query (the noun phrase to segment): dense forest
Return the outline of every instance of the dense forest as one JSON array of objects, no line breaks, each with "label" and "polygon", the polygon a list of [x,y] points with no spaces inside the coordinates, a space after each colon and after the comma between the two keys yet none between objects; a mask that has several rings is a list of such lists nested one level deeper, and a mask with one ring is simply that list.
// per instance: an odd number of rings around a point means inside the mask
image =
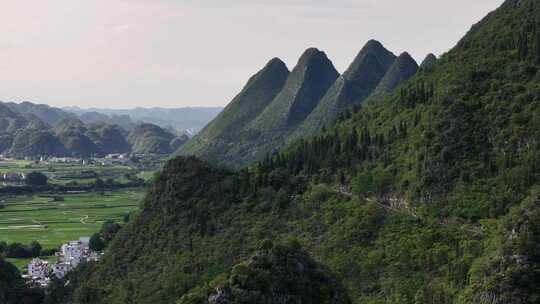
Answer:
[{"label": "dense forest", "polygon": [[46,303],[254,303],[262,299],[277,303],[289,303],[283,299],[296,299],[295,303],[430,303],[531,304],[540,302],[540,37],[540,3],[535,0],[507,0],[502,6],[475,25],[456,47],[433,63],[423,66],[415,76],[388,96],[375,96],[343,113],[317,136],[301,140],[253,165],[234,171],[191,157],[178,157],[168,162],[149,189],[139,214],[117,233],[102,261],[85,265],[62,281],[55,282],[47,292]]}]

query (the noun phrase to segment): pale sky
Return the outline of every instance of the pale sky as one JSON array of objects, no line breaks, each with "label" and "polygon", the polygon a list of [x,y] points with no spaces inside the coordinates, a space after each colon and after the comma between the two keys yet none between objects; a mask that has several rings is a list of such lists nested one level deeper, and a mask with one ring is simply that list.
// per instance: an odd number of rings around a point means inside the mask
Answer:
[{"label": "pale sky", "polygon": [[396,54],[407,50],[420,62],[429,51],[439,55],[453,47],[472,25],[501,4],[502,0],[303,0],[37,0],[0,0],[0,101],[29,101],[57,106],[103,107],[125,108],[139,106],[147,107],[218,106],[226,105],[241,89],[249,77],[273,57],[281,57],[291,70],[303,51],[309,47],[317,47],[325,52],[342,73],[368,39],[377,39]]}]

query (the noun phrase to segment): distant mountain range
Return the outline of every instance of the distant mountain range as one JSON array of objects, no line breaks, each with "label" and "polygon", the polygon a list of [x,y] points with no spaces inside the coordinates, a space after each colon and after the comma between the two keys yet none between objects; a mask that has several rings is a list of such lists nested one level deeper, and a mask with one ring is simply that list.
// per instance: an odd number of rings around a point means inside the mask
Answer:
[{"label": "distant mountain range", "polygon": [[[340,76],[324,52],[312,47],[305,51],[291,73],[279,58],[272,59],[264,68],[251,78],[243,89],[219,115],[198,134],[177,152],[181,155],[194,155],[207,160],[214,160],[230,166],[241,166],[256,161],[298,139],[317,134],[326,125],[330,125],[340,114],[361,104],[370,97],[389,93],[402,83],[415,75],[419,67],[413,58],[405,52],[398,56],[389,51],[378,41],[370,40],[360,51],[348,69]],[[433,64],[438,59],[430,53],[423,62],[426,67]]]},{"label": "distant mountain range", "polygon": [[[148,123],[121,112],[117,114],[104,114],[98,112],[81,110],[77,114],[73,107],[71,112],[46,105],[27,102],[17,103],[0,103],[0,153],[8,156],[20,158],[27,157],[52,156],[74,156],[81,157],[114,153],[126,153],[131,152],[138,153],[167,155],[176,150],[188,140],[190,135],[196,132],[205,119],[210,120],[218,108],[176,109],[146,109],[122,110],[128,112],[132,111],[142,116],[145,112],[147,117],[159,117],[161,112],[164,122],[173,121],[175,112],[179,115],[176,126],[180,125],[183,117],[190,117],[192,123],[185,121],[186,130],[180,131],[173,126]],[[116,113],[117,109],[110,112]]]},{"label": "distant mountain range", "polygon": [[134,126],[134,122],[140,122],[149,123],[182,132],[186,131],[192,135],[201,129],[218,114],[224,108],[220,107],[193,107],[171,108],[161,108],[157,107],[149,108],[117,109],[91,108],[85,109],[77,107],[64,107],[63,110],[70,113],[74,113],[80,116],[81,120],[88,122],[105,122],[109,123],[113,121],[128,129]]}]

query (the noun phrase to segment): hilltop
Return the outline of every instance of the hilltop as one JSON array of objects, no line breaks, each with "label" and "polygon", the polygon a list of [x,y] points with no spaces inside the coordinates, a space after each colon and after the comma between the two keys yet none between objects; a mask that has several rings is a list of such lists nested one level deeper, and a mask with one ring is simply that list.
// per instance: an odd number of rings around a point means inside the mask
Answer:
[{"label": "hilltop", "polygon": [[173,150],[171,144],[175,136],[175,135],[168,131],[163,129],[156,125],[148,124],[141,124],[133,128],[133,129],[129,134],[127,139],[135,153],[148,154],[160,154],[165,155],[170,154]]},{"label": "hilltop", "polygon": [[217,117],[208,124],[201,132],[185,145],[185,150],[198,155],[206,155],[207,158],[214,159],[226,159],[231,156],[238,155],[239,146],[229,144],[238,139],[238,135],[243,129],[247,125],[260,115],[264,109],[268,106],[285,85],[289,72],[285,64],[281,60],[274,58],[267,63],[264,68],[254,75],[249,80],[242,90]]},{"label": "hilltop", "polygon": [[275,152],[297,139],[317,134],[325,125],[329,125],[341,114],[359,105],[380,86],[383,93],[391,91],[400,83],[411,77],[416,71],[417,65],[408,54],[397,57],[389,51],[378,41],[370,40],[360,51],[345,73],[340,75],[324,52],[315,48],[309,48],[301,56],[293,70],[289,73],[284,63],[275,57],[265,68],[252,77],[240,94],[221,112],[219,116],[208,124],[203,131],[179,149],[178,155],[194,155],[203,159],[217,162],[233,167],[240,167],[262,160],[267,154]]},{"label": "hilltop", "polygon": [[182,297],[177,303],[182,304],[189,304],[218,303],[226,304],[255,303],[276,303],[292,301],[299,303],[325,303],[344,304],[351,303],[344,289],[327,269],[316,262],[305,252],[300,249],[300,245],[293,241],[283,245],[274,245],[269,239],[261,242],[261,248],[246,261],[241,262],[233,267],[231,272],[216,279],[209,285],[196,288],[191,292]]}]

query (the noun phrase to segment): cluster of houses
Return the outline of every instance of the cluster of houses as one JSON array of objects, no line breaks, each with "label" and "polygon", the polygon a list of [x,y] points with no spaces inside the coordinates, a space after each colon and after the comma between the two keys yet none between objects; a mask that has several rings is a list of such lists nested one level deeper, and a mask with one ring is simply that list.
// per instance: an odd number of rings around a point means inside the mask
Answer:
[{"label": "cluster of houses", "polygon": [[[22,158],[27,161],[46,162],[52,163],[73,164],[78,164],[87,165],[94,164],[107,165],[124,164],[130,161],[131,156],[135,156],[127,153],[115,153],[113,154],[109,154],[102,157],[55,157],[43,155],[41,156],[29,156]],[[9,161],[16,160],[16,159],[0,154],[0,160]]]},{"label": "cluster of houses", "polygon": [[129,154],[121,154],[117,153],[115,154],[109,154],[103,157],[77,158],[79,157],[41,157],[40,161],[44,162],[46,161],[51,163],[55,163],[78,164],[87,165],[96,164],[104,166],[115,165],[123,165],[129,162],[130,158]]},{"label": "cluster of houses", "polygon": [[78,240],[61,245],[61,250],[57,253],[58,261],[53,264],[38,258],[33,259],[28,266],[28,273],[25,277],[29,283],[38,285],[45,288],[50,282],[53,277],[60,279],[64,277],[68,272],[74,269],[82,263],[89,261],[96,261],[100,259],[100,254],[89,249],[89,237],[83,237]]}]

